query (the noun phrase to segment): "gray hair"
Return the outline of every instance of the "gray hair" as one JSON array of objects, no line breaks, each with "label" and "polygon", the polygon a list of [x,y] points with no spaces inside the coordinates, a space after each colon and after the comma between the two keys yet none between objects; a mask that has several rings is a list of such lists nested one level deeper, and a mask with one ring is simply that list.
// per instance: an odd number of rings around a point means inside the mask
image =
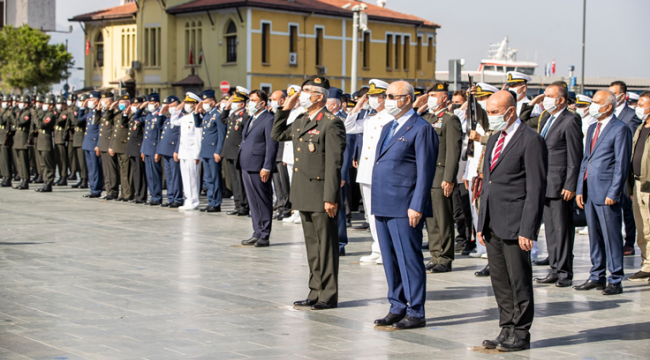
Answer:
[{"label": "gray hair", "polygon": [[322,87],[318,86],[309,85],[309,87],[308,91],[318,93],[323,95],[324,96],[324,100],[327,100],[329,93],[330,92],[326,89]]},{"label": "gray hair", "polygon": [[615,109],[617,105],[617,100],[616,96],[612,91],[606,90],[601,90],[604,91],[607,95],[607,96],[604,101],[604,104],[601,105],[612,105],[613,109]]},{"label": "gray hair", "polygon": [[407,95],[410,95],[411,101],[412,102],[416,101],[415,100],[415,90],[413,86],[409,83],[406,83],[405,89]]}]

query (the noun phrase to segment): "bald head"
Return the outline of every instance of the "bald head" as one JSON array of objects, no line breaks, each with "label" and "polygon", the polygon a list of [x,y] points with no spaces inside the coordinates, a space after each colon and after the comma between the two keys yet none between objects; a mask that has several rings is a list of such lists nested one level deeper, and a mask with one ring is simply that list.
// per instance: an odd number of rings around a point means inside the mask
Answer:
[{"label": "bald head", "polygon": [[614,113],[617,104],[617,100],[616,96],[612,91],[606,90],[598,90],[592,99],[592,104],[600,105],[600,109],[599,113],[602,115],[595,117],[599,120],[603,120],[607,118]]},{"label": "bald head", "polygon": [[414,90],[413,86],[409,83],[405,81],[397,81],[390,84],[387,89],[386,94],[388,99],[385,103],[386,105],[386,109],[390,109],[389,102],[390,100],[391,104],[395,99],[400,112],[396,115],[394,115],[395,119],[398,119],[409,111],[413,108],[414,94]]},{"label": "bald head", "polygon": [[487,101],[486,107],[487,107],[486,111],[489,117],[504,115],[503,121],[507,123],[507,125],[504,130],[517,120],[516,107],[516,103],[515,99],[509,91],[502,90],[491,95]]}]

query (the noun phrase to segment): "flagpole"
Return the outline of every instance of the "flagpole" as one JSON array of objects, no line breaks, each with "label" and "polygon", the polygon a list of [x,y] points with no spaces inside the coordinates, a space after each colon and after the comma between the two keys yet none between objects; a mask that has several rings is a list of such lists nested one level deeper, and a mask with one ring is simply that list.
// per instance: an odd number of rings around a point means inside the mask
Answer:
[{"label": "flagpole", "polygon": [[207,61],[205,61],[204,56],[203,52],[202,54],[202,50],[201,48],[201,53],[203,56],[203,61],[207,76],[208,80],[209,88],[212,89],[212,87],[209,72],[207,65]]}]

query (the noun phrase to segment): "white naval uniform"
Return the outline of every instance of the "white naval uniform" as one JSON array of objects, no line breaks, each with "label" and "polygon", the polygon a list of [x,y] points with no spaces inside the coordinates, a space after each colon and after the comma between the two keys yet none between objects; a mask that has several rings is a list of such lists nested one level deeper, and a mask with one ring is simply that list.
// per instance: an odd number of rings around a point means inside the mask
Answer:
[{"label": "white naval uniform", "polygon": [[[293,148],[292,141],[285,141],[283,145],[284,147],[283,153],[282,162],[287,164],[287,170],[289,174],[289,180],[291,185],[294,162],[294,153]],[[306,110],[300,106],[299,107],[292,109],[290,114],[287,120],[287,125],[291,124],[295,121],[297,117],[304,113]]]},{"label": "white naval uniform", "polygon": [[[523,97],[525,98],[517,102],[517,115],[520,116],[523,105],[529,103],[530,101],[527,97]],[[533,109],[531,114],[530,117],[534,117],[540,115],[543,111],[543,110],[539,104],[536,104]]]},{"label": "white naval uniform", "polygon": [[395,119],[384,110],[375,115],[358,120],[359,113],[353,113],[348,115],[344,123],[347,134],[356,134],[363,133],[363,145],[360,156],[358,165],[356,181],[362,186],[362,193],[364,201],[364,211],[367,216],[373,240],[372,248],[372,252],[376,254],[381,253],[378,241],[375,219],[371,209],[371,192],[372,174],[375,162],[376,152],[383,127],[388,123]]},{"label": "white naval uniform", "polygon": [[183,189],[186,200],[183,209],[198,209],[199,205],[199,194],[200,190],[199,167],[200,165],[195,162],[200,159],[202,131],[200,126],[196,127],[193,113],[183,115],[181,111],[173,110],[171,120],[172,125],[176,126],[180,126],[180,136],[178,150],[178,157],[180,161],[181,174],[183,182]]},{"label": "white naval uniform", "polygon": [[[471,209],[473,224],[475,229],[478,229],[478,213],[474,201],[471,201],[473,199],[472,182],[475,177],[478,176],[478,167],[480,164],[480,160],[484,145],[477,141],[474,141],[474,151],[473,156],[469,157],[466,163],[463,179],[468,181],[469,185],[469,193],[471,203]],[[481,254],[487,253],[486,247],[476,240],[476,251]],[[476,125],[476,131],[480,136],[485,136],[486,133],[479,122]]]}]

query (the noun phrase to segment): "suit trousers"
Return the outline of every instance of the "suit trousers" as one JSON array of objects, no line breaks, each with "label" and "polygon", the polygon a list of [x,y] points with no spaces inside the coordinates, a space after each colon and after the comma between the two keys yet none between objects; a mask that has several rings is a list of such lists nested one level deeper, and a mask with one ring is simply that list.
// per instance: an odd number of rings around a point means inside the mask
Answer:
[{"label": "suit trousers", "polygon": [[145,165],[147,185],[150,195],[150,202],[162,202],[162,168],[160,162],[155,162],[154,156],[145,155]]},{"label": "suit trousers", "polygon": [[69,169],[70,175],[72,175],[80,171],[80,169],[78,155],[75,149],[76,149],[73,145],[73,141],[69,141],[67,146],[67,150]]},{"label": "suit trousers", "polygon": [[587,200],[585,206],[585,213],[589,230],[590,254],[592,265],[590,272],[590,280],[604,282],[606,277],[606,268],[611,273],[606,281],[614,285],[620,283],[624,275],[623,262],[623,242],[621,230],[622,222],[621,202],[610,206],[606,205],[595,205],[587,194]]},{"label": "suit trousers", "polygon": [[119,173],[121,190],[121,198],[129,200],[133,199],[133,180],[132,173],[130,167],[130,160],[128,155],[124,153],[118,153],[114,155],[117,161]]},{"label": "suit trousers", "polygon": [[147,186],[146,179],[145,164],[142,160],[141,156],[129,156],[130,165],[131,171],[131,175],[133,187],[134,199],[143,202],[147,200]]},{"label": "suit trousers", "polygon": [[162,155],[163,163],[166,181],[167,191],[167,199],[169,204],[175,203],[179,204],[183,204],[183,180],[181,174],[181,169],[180,162],[175,162],[173,156],[166,156]]},{"label": "suit trousers", "polygon": [[0,175],[4,178],[12,178],[11,168],[12,152],[12,148],[7,146],[0,146]]},{"label": "suit trousers", "polygon": [[273,191],[270,178],[266,183],[262,182],[259,172],[255,172],[241,171],[244,188],[248,198],[254,233],[253,237],[264,240],[268,240],[272,229],[273,205]]},{"label": "suit trousers", "polygon": [[289,175],[287,170],[287,166],[281,162],[276,162],[275,172],[274,170],[273,175],[273,180],[275,192],[277,199],[276,205],[279,213],[284,215],[289,216],[291,212],[291,204],[289,200],[290,190],[290,186]]},{"label": "suit trousers", "polygon": [[341,200],[340,205],[337,212],[338,222],[337,229],[338,227],[339,247],[339,251],[344,253],[344,247],[348,244],[347,227],[347,217],[346,210],[347,196],[346,196],[349,192],[344,185],[341,189]]},{"label": "suit trousers", "polygon": [[382,259],[388,285],[388,299],[391,305],[390,312],[396,314],[402,315],[406,314],[418,318],[425,318],[426,285],[426,274],[423,256],[421,249],[423,236],[422,231],[425,221],[421,221],[415,228],[410,226],[408,217],[398,218],[375,216],[378,237],[381,250]]},{"label": "suit trousers", "polygon": [[80,174],[80,178],[84,180],[88,180],[88,173],[85,154],[84,150],[80,147],[75,147],[76,156],[77,158],[79,167],[78,170]]},{"label": "suit trousers", "polygon": [[43,182],[53,184],[55,176],[56,166],[54,155],[54,151],[38,151],[41,158],[42,164],[42,172]]},{"label": "suit trousers", "polygon": [[241,171],[237,169],[235,164],[235,160],[226,159],[227,171],[230,177],[231,181],[231,189],[233,193],[235,205],[235,210],[242,212],[249,212],[249,207],[247,197],[242,182],[242,175]]},{"label": "suit trousers", "polygon": [[222,186],[223,182],[222,175],[222,166],[223,160],[218,163],[212,158],[202,158],[204,173],[203,181],[207,189],[208,206],[217,207],[222,204]]},{"label": "suit trousers", "polygon": [[338,242],[337,221],[337,217],[332,218],[325,212],[308,212],[300,211],[300,213],[305,241],[308,263],[310,272],[309,279],[309,284],[310,292],[307,298],[312,301],[318,301],[330,304],[338,304],[339,240]]},{"label": "suit trousers", "polygon": [[463,244],[471,241],[473,232],[472,221],[472,216],[470,203],[469,190],[465,188],[464,183],[458,183],[454,188],[452,193],[453,211],[453,215],[457,230],[456,243]]},{"label": "suit trousers", "polygon": [[645,193],[641,191],[641,182],[635,179],[633,206],[637,231],[637,244],[641,252],[641,257],[642,261],[641,266],[641,271],[650,272],[650,259],[647,258],[650,256],[650,193]]},{"label": "suit trousers", "polygon": [[23,150],[19,149],[15,149],[16,161],[16,165],[17,171],[21,180],[30,180],[29,163],[29,149],[25,149]]},{"label": "suit trousers", "polygon": [[371,235],[373,239],[372,247],[371,248],[373,253],[377,254],[381,254],[381,251],[378,239],[377,232],[377,228],[376,224],[375,217],[372,213],[371,204],[371,185],[361,184],[362,188],[362,194],[364,202],[364,212],[367,218],[368,223],[370,228]]},{"label": "suit trousers", "polygon": [[443,188],[433,188],[431,191],[431,196],[433,208],[433,217],[426,219],[429,247],[431,255],[431,263],[450,266],[454,259],[454,232],[453,209],[453,198],[444,196]]},{"label": "suit trousers", "polygon": [[623,219],[625,230],[624,246],[634,247],[635,241],[637,236],[636,232],[637,230],[635,222],[632,200],[629,196],[623,194],[621,197],[621,204],[623,216]]},{"label": "suit trousers", "polygon": [[[200,162],[198,165],[194,159],[180,159],[180,171],[182,179],[181,183],[183,188],[182,194],[184,194],[186,201],[185,199],[184,205],[193,208],[199,208],[200,181],[199,174]],[[182,199],[179,203],[183,203]]]},{"label": "suit trousers", "polygon": [[107,193],[106,195],[110,197],[118,197],[118,192],[119,188],[118,183],[119,179],[118,178],[119,171],[118,167],[117,156],[112,156],[107,152],[100,152],[101,156],[102,164],[102,168],[104,179],[105,189]]},{"label": "suit trousers", "polygon": [[532,264],[529,252],[521,249],[518,239],[502,239],[497,236],[492,229],[491,221],[488,213],[486,221],[489,225],[489,229],[483,233],[486,244],[490,268],[490,277],[499,312],[499,325],[509,336],[513,335],[522,340],[530,341],[530,330],[534,317],[534,302],[532,276]]},{"label": "suit trousers", "polygon": [[561,198],[557,199],[546,198],[543,213],[549,261],[551,272],[557,274],[560,279],[573,279],[573,251],[575,236],[575,229],[573,225],[573,201],[565,201]]},{"label": "suit trousers", "polygon": [[97,156],[94,150],[85,150],[85,161],[87,166],[87,170],[90,193],[94,195],[98,195],[102,193],[104,186],[104,182],[102,164],[101,157]]},{"label": "suit trousers", "polygon": [[69,166],[67,145],[55,145],[56,157],[56,163],[59,174],[59,179],[67,179],[68,175],[68,170]]}]

